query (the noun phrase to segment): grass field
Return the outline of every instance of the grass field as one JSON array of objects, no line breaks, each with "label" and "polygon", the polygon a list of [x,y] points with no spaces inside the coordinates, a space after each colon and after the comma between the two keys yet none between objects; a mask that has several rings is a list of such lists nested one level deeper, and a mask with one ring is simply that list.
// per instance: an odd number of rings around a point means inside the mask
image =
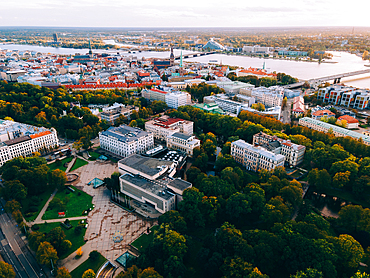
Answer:
[{"label": "grass field", "polygon": [[[33,221],[38,215],[50,196],[54,190],[55,189],[47,188],[43,193],[38,195],[35,199],[35,197],[28,197],[25,199],[21,201],[22,211],[22,213],[26,221]],[[38,208],[37,212],[31,212],[29,211],[30,207],[36,207]],[[36,198],[39,201],[35,201]]]},{"label": "grass field", "polygon": [[73,278],[81,278],[84,272],[89,269],[92,269],[95,273],[96,274],[100,267],[106,262],[106,258],[104,257],[99,253],[100,256],[99,257],[97,261],[93,262],[89,259],[88,259],[70,273],[72,277]]},{"label": "grass field", "polygon": [[73,166],[70,171],[72,172],[73,171],[83,166],[88,164],[88,162],[82,159],[78,158],[77,158]]},{"label": "grass field", "polygon": [[65,172],[67,168],[63,166],[67,162],[69,162],[74,158],[72,157],[68,157],[62,160],[58,163],[55,162],[47,165],[50,169],[52,171],[56,169],[59,169]]},{"label": "grass field", "polygon": [[[58,191],[54,198],[59,198],[61,201],[66,202],[65,212],[66,214],[66,218],[73,217],[82,216],[84,211],[90,208],[93,208],[92,200],[92,196],[82,191],[72,187],[75,191],[74,193],[67,189],[60,191]],[[57,213],[61,211],[57,208],[52,209],[48,208],[45,213],[42,217],[43,220],[54,219],[59,218]],[[67,196],[69,199],[67,203],[66,200]]]},{"label": "grass field", "polygon": [[135,247],[141,252],[145,250],[153,240],[154,232],[156,230],[160,227],[158,226],[153,226],[150,230],[152,231],[148,234],[145,233],[143,234],[133,242],[130,244]]},{"label": "grass field", "polygon": [[66,236],[65,240],[66,239],[69,240],[72,244],[71,248],[65,252],[58,254],[59,259],[63,259],[67,257],[72,253],[76,251],[79,247],[85,244],[84,237],[86,230],[87,229],[83,229],[80,235],[76,235],[74,232],[74,228],[78,225],[79,220],[73,220],[75,221],[70,221],[70,224],[74,227],[68,230],[64,228],[59,224],[61,223],[49,223],[45,224],[33,225],[39,227],[38,231],[43,233],[47,233],[54,228],[59,227],[61,227]]},{"label": "grass field", "polygon": [[89,160],[95,160],[99,158],[100,154],[93,151],[90,151],[88,152],[91,157],[90,156]]}]

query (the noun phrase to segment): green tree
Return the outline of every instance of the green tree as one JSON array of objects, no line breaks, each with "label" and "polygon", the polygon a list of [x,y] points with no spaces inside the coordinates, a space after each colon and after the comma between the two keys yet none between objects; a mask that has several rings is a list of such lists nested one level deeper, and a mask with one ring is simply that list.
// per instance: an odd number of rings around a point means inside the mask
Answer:
[{"label": "green tree", "polygon": [[350,179],[350,174],[352,174],[348,171],[344,172],[338,172],[334,175],[333,180],[333,185],[338,188],[341,188],[345,186],[349,183]]},{"label": "green tree", "polygon": [[6,202],[5,207],[6,211],[12,213],[13,211],[20,210],[21,208],[21,206],[19,202],[13,199],[14,200],[8,201]]},{"label": "green tree", "polygon": [[178,211],[172,210],[161,215],[158,220],[160,226],[162,223],[169,225],[170,229],[174,230],[180,233],[185,233],[187,229],[187,224],[185,221],[184,217],[182,217]]},{"label": "green tree", "polygon": [[4,187],[2,191],[2,194],[5,199],[10,199],[11,197],[18,201],[25,199],[27,195],[27,188],[18,180],[10,180],[12,181],[7,181],[4,183]]},{"label": "green tree", "polygon": [[16,275],[14,271],[12,266],[11,265],[4,262],[5,261],[0,261],[0,278],[14,278]]},{"label": "green tree", "polygon": [[341,224],[343,226],[351,232],[353,232],[357,231],[358,227],[359,224],[362,217],[363,210],[362,206],[358,205],[348,205],[346,206],[341,208],[341,209],[338,214],[339,214],[339,221]]},{"label": "green tree", "polygon": [[54,171],[49,172],[49,182],[52,186],[57,188],[59,189],[63,189],[65,184],[67,181],[67,177],[64,171],[63,171],[59,169],[52,170]]},{"label": "green tree", "polygon": [[91,269],[86,270],[83,274],[82,277],[83,278],[94,278],[96,277],[95,272]]},{"label": "green tree", "polygon": [[236,220],[240,217],[244,216],[248,214],[252,211],[251,204],[247,195],[242,193],[236,192],[238,193],[233,194],[230,198],[228,198],[226,206],[226,214],[232,219]]},{"label": "green tree", "polygon": [[89,258],[92,262],[96,262],[99,258],[100,253],[98,251],[94,250],[89,253]]},{"label": "green tree", "polygon": [[57,252],[54,248],[50,243],[45,241],[45,242],[40,243],[40,244],[37,251],[36,256],[37,259],[40,264],[46,265],[49,267],[51,267],[51,261],[52,261],[54,265],[58,259]]},{"label": "green tree", "polygon": [[61,267],[57,269],[57,271],[56,278],[72,278],[72,277],[69,272],[65,267]]},{"label": "green tree", "polygon": [[298,271],[295,275],[291,275],[290,278],[323,278],[323,276],[322,272],[316,269],[310,268],[309,268],[304,271]]}]

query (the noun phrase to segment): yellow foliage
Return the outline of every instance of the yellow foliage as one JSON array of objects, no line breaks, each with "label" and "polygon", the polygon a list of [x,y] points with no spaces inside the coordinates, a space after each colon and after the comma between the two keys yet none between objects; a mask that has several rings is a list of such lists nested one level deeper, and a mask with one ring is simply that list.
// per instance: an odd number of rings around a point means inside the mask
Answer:
[{"label": "yellow foliage", "polygon": [[77,257],[78,256],[82,256],[83,253],[82,248],[83,247],[79,247],[76,252]]}]

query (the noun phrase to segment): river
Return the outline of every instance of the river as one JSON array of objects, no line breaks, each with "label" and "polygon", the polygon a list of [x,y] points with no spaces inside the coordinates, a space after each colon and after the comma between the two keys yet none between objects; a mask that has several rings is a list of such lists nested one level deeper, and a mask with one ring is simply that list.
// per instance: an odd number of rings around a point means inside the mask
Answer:
[{"label": "river", "polygon": [[[328,63],[324,63],[297,61],[282,60],[276,59],[267,59],[235,55],[217,54],[186,59],[184,61],[200,62],[207,63],[211,60],[225,65],[245,67],[253,67],[262,68],[263,64],[272,71],[281,72],[288,74],[302,80],[327,76],[354,71],[368,69],[365,65],[370,66],[369,61],[365,61],[356,55],[344,52],[330,52],[334,56]],[[0,49],[4,49],[24,51],[26,50],[64,55],[73,55],[77,53],[83,54],[88,52],[88,49],[77,49],[67,48],[47,47],[32,45],[0,44]],[[152,57],[159,58],[169,58],[169,51],[164,52],[148,51],[137,51],[130,53],[120,50],[93,50],[93,52],[102,53],[106,52],[111,53],[119,52],[126,56],[133,55],[139,58],[143,57],[148,58]],[[370,88],[370,74],[365,74],[341,79],[345,84],[360,88]],[[181,52],[185,54],[194,52],[192,51],[174,49],[175,56],[179,56]]]}]

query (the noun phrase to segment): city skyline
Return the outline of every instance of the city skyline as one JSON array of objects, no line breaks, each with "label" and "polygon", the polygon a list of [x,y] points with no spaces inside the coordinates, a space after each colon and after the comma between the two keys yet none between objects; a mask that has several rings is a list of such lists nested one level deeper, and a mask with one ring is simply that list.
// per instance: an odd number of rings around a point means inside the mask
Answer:
[{"label": "city skyline", "polygon": [[163,1],[150,2],[146,0],[139,2],[125,2],[113,0],[108,3],[94,0],[89,1],[85,0],[72,1],[68,0],[61,2],[53,0],[49,1],[41,0],[32,1],[17,0],[3,3],[2,8],[3,12],[0,16],[0,26],[44,26],[67,27],[285,27],[308,26],[369,26],[367,19],[366,9],[361,9],[363,2],[356,0],[352,1],[350,5],[332,0],[327,1],[317,0],[301,0],[293,2],[289,0],[277,1],[267,0],[262,4],[258,2],[247,2],[237,1],[231,4],[220,1],[200,1],[191,0],[184,2]]}]

